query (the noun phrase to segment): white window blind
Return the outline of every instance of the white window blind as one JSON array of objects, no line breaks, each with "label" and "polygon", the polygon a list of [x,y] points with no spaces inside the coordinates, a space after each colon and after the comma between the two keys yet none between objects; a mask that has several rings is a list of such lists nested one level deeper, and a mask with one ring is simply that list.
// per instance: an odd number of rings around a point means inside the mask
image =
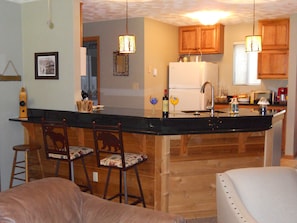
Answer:
[{"label": "white window blind", "polygon": [[242,42],[238,43],[234,43],[233,48],[233,84],[236,85],[260,85],[262,80],[258,79],[257,80],[258,58],[258,53],[253,52],[249,53],[245,52],[245,44]]}]

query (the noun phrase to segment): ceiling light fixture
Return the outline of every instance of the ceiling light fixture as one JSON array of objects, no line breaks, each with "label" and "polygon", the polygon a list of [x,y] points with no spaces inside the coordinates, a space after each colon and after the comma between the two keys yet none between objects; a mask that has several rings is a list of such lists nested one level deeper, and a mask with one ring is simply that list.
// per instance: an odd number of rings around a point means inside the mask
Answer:
[{"label": "ceiling light fixture", "polygon": [[126,34],[122,35],[119,36],[119,53],[135,53],[136,51],[136,44],[135,35],[129,34],[128,33],[128,0],[126,0]]},{"label": "ceiling light fixture", "polygon": [[262,39],[260,35],[255,35],[255,0],[254,0],[253,5],[253,35],[250,35],[246,36],[245,41],[246,52],[261,52],[262,50]]},{"label": "ceiling light fixture", "polygon": [[229,12],[219,11],[198,11],[200,12],[187,13],[186,16],[193,19],[197,19],[202,25],[213,25],[219,22],[219,20],[226,17],[230,15],[230,13]]}]

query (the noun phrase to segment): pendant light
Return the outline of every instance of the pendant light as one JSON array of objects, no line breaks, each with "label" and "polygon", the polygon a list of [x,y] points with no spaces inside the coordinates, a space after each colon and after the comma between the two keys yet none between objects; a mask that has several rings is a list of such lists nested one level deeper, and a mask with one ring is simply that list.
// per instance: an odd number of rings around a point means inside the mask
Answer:
[{"label": "pendant light", "polygon": [[126,0],[126,34],[122,35],[119,36],[119,53],[135,53],[136,51],[135,35],[129,34],[128,33],[128,0]]},{"label": "pendant light", "polygon": [[254,0],[253,5],[253,35],[246,36],[245,42],[246,52],[261,52],[262,50],[262,39],[260,35],[255,35],[255,0]]}]

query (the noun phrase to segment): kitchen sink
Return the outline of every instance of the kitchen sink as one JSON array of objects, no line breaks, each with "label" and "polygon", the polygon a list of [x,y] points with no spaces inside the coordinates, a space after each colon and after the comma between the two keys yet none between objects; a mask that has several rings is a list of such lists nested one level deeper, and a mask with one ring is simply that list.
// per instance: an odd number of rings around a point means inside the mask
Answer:
[{"label": "kitchen sink", "polygon": [[[204,113],[210,113],[210,110],[206,109],[207,110],[186,110],[181,112],[186,113],[191,113],[195,114]],[[225,111],[215,110],[214,113],[225,113]]]}]

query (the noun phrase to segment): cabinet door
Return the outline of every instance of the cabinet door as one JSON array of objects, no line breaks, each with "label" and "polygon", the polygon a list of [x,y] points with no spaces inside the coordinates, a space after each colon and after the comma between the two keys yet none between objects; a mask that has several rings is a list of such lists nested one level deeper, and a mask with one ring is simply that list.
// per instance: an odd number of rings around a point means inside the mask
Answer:
[{"label": "cabinet door", "polygon": [[258,78],[261,79],[287,79],[288,77],[288,51],[286,50],[277,50],[271,51],[265,50],[267,51],[262,51],[258,56]]},{"label": "cabinet door", "polygon": [[282,19],[280,20],[267,20],[259,21],[259,27],[262,37],[262,48],[263,50],[284,49],[288,49],[289,47],[289,19]]},{"label": "cabinet door", "polygon": [[199,51],[199,47],[198,39],[199,41],[198,34],[198,27],[196,26],[190,26],[186,27],[180,27],[179,30],[179,53],[182,54],[189,54],[198,53]]},{"label": "cabinet door", "polygon": [[205,26],[188,26],[179,28],[179,54],[218,54],[224,52],[224,26],[221,24],[215,24],[217,25]]},{"label": "cabinet door", "polygon": [[222,25],[220,24],[216,24],[218,25],[204,26],[200,26],[199,28],[200,38],[199,42],[202,53],[206,54],[213,53],[223,53],[224,51],[224,47],[223,38],[224,34],[223,30],[224,30]]}]

